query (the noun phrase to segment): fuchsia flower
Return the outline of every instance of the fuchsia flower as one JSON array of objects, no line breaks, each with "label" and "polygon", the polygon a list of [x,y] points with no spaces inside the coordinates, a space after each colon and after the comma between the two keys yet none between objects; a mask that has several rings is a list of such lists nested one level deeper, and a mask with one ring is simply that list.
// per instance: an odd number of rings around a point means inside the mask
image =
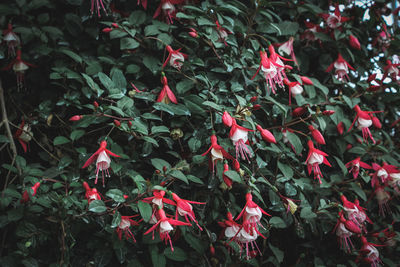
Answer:
[{"label": "fuchsia flower", "polygon": [[293,45],[294,39],[293,37],[290,37],[288,41],[284,43],[280,44],[278,44],[278,53],[282,56],[290,56],[291,58],[295,63],[298,67],[298,63],[296,57],[294,53]]},{"label": "fuchsia flower", "polygon": [[173,50],[171,46],[168,45],[166,48],[169,54],[166,60],[163,65],[163,69],[169,62],[170,66],[171,66],[179,70],[180,70],[183,64],[183,62],[189,57],[185,54],[180,52],[178,52],[182,49],[180,48],[176,50]]},{"label": "fuchsia flower", "polygon": [[386,213],[391,213],[391,211],[390,207],[388,203],[389,202],[391,198],[389,193],[386,191],[384,186],[377,185],[374,192],[376,198],[378,202],[379,208],[379,214],[383,216],[384,218]]},{"label": "fuchsia flower", "polygon": [[317,143],[321,145],[325,145],[326,144],[323,136],[320,132],[320,131],[316,129],[310,124],[308,127],[309,130],[313,138]]},{"label": "fuchsia flower", "polygon": [[329,28],[334,29],[335,29],[341,26],[343,22],[345,22],[349,20],[351,18],[346,17],[342,17],[338,5],[336,5],[335,9],[334,14],[330,14],[324,13],[319,14],[326,22]]},{"label": "fuchsia flower", "polygon": [[202,231],[202,229],[198,223],[198,221],[196,220],[192,205],[189,203],[196,204],[207,204],[204,202],[199,202],[186,200],[182,199],[177,195],[174,193],[172,193],[173,200],[175,201],[177,206],[176,211],[175,219],[177,220],[178,218],[178,214],[185,217],[186,222],[191,222],[188,220],[194,221],[200,230]]},{"label": "fuchsia flower", "polygon": [[227,42],[226,41],[226,40],[228,36],[228,34],[233,34],[230,31],[223,27],[219,24],[218,19],[215,23],[217,28],[217,32],[219,37],[219,39],[218,41],[222,42],[226,45],[224,46],[228,46]]},{"label": "fuchsia flower", "polygon": [[350,237],[355,234],[361,234],[361,229],[353,222],[345,219],[344,214],[343,216],[343,211],[339,211],[339,217],[337,223],[334,228],[334,230],[341,248],[347,252],[351,252],[351,251],[354,247],[354,245],[353,245]]},{"label": "fuchsia flower", "polygon": [[363,235],[361,238],[362,245],[363,244],[359,252],[359,254],[356,260],[357,263],[360,259],[365,263],[369,264],[373,267],[377,267],[382,264],[382,260],[381,262],[379,255],[379,251],[376,248],[378,245],[371,243],[368,242],[366,238]]},{"label": "fuchsia flower", "polygon": [[315,33],[323,31],[320,26],[307,21],[304,22],[307,29],[300,35],[300,39],[302,40],[306,40],[307,44],[307,46],[309,42],[313,42],[318,40],[318,41],[321,45],[321,41],[320,39],[316,37]]},{"label": "fuchsia flower", "polygon": [[368,217],[365,212],[366,209],[362,207],[359,205],[359,201],[357,199],[357,204],[350,201],[342,194],[340,197],[342,201],[344,210],[346,214],[347,218],[348,218],[354,223],[361,228],[365,225],[363,225],[365,221],[366,221],[372,224],[372,222]]},{"label": "fuchsia flower", "polygon": [[228,153],[225,150],[222,146],[218,145],[217,136],[214,134],[210,136],[211,141],[211,145],[206,152],[201,155],[204,156],[209,153],[211,152],[211,160],[212,170],[214,173],[214,168],[218,160],[222,161],[225,158],[231,160],[233,160],[233,157]]},{"label": "fuchsia flower", "polygon": [[272,133],[269,130],[265,129],[264,129],[259,125],[256,126],[257,129],[260,133],[263,139],[267,142],[272,143],[276,143],[276,140]]},{"label": "fuchsia flower", "polygon": [[75,115],[71,117],[70,116],[69,121],[78,121],[82,119],[84,117],[81,115]]},{"label": "fuchsia flower", "polygon": [[154,19],[161,15],[163,16],[168,24],[173,24],[173,19],[176,19],[176,15],[177,11],[176,7],[173,5],[179,4],[183,4],[184,2],[184,0],[161,0],[160,3],[153,16]]},{"label": "fuchsia flower", "polygon": [[243,215],[244,220],[243,223],[243,227],[246,232],[250,232],[253,228],[259,235],[263,236],[259,233],[258,229],[258,225],[264,228],[261,223],[260,221],[262,217],[262,213],[268,216],[272,216],[269,214],[261,208],[254,202],[252,200],[252,196],[251,192],[250,192],[246,194],[246,203],[244,207],[236,219],[236,221],[240,219]]},{"label": "fuchsia flower", "polygon": [[192,28],[190,28],[190,30],[189,35],[194,38],[197,38],[198,37],[198,33],[196,29]]},{"label": "fuchsia flower", "polygon": [[14,135],[14,136],[18,141],[21,145],[25,153],[28,151],[29,143],[29,142],[32,138],[33,134],[31,130],[31,128],[29,124],[25,124],[25,121],[22,117],[22,121],[19,127],[16,131]]},{"label": "fuchsia flower", "polygon": [[10,64],[3,68],[1,69],[4,70],[9,70],[12,68],[16,75],[17,81],[17,86],[18,88],[22,88],[23,86],[24,76],[25,72],[30,68],[28,67],[35,67],[35,65],[34,65],[22,60],[21,54],[21,50],[17,50],[16,54],[16,58],[13,60],[12,60]]},{"label": "fuchsia flower", "polygon": [[356,116],[353,122],[348,131],[350,131],[354,125],[357,120],[357,128],[361,130],[362,130],[363,138],[364,142],[367,142],[368,138],[368,137],[372,140],[374,144],[376,143],[372,136],[371,131],[370,133],[369,127],[373,124],[371,114],[381,112],[383,111],[363,111],[358,105],[354,105],[354,109],[356,112]]},{"label": "fuchsia flower", "polygon": [[377,36],[374,40],[372,44],[374,47],[379,46],[382,50],[384,52],[390,47],[390,43],[393,38],[392,38],[390,34],[387,30],[387,28],[386,24],[383,24],[382,27],[383,29]]},{"label": "fuchsia flower", "polygon": [[328,155],[322,151],[315,148],[314,147],[313,143],[310,139],[308,142],[309,152],[306,161],[309,176],[313,171],[314,173],[314,179],[318,178],[320,184],[322,183],[321,179],[323,176],[320,169],[319,165],[323,163],[328,166],[333,167],[331,165],[325,157],[329,156]]},{"label": "fuchsia flower", "polygon": [[147,9],[147,0],[138,0],[137,3],[137,5],[140,5],[140,3],[145,10]]},{"label": "fuchsia flower", "polygon": [[345,164],[346,168],[350,168],[349,170],[349,174],[350,172],[353,174],[353,178],[356,179],[358,176],[360,168],[361,167],[365,169],[371,169],[371,166],[363,162],[362,162],[360,157],[358,157],[353,160]]},{"label": "fuchsia flower", "polygon": [[[27,190],[26,189],[23,193],[22,197],[20,201],[20,203],[25,203],[29,201],[30,200],[30,196]],[[37,192],[37,191],[41,184],[40,182],[37,182],[31,187],[32,191],[32,196],[35,196]]]},{"label": "fuchsia flower", "polygon": [[233,181],[228,177],[225,174],[226,171],[229,171],[229,165],[225,162],[223,167],[224,167],[223,171],[223,175],[222,177],[224,182],[227,186],[228,188],[232,188]]},{"label": "fuchsia flower", "polygon": [[386,62],[387,66],[385,66],[384,70],[384,74],[381,80],[382,81],[387,77],[389,76],[392,80],[400,84],[399,78],[400,76],[400,71],[398,67],[400,66],[400,63],[394,64],[393,64],[391,60],[387,60]]},{"label": "fuchsia flower", "polygon": [[96,188],[91,189],[87,182],[83,182],[83,186],[85,189],[86,190],[85,197],[87,200],[89,205],[93,200],[101,200],[102,198],[100,194],[98,192]]},{"label": "fuchsia flower", "polygon": [[348,74],[350,69],[354,71],[356,70],[344,59],[340,53],[339,52],[337,60],[335,61],[330,65],[328,67],[325,71],[326,72],[331,72],[335,67],[335,72],[336,78],[340,81],[344,81],[342,80],[348,81],[349,79]]},{"label": "fuchsia flower", "polygon": [[15,56],[15,48],[17,48],[20,44],[20,39],[18,36],[13,30],[12,24],[9,23],[8,26],[9,27],[5,30],[3,30],[3,38],[4,42],[6,42],[8,49],[8,55]]},{"label": "fuchsia flower", "polygon": [[252,157],[251,151],[249,149],[246,145],[247,142],[248,144],[248,132],[252,132],[253,130],[248,129],[238,125],[233,117],[232,125],[230,131],[229,136],[233,143],[236,149],[236,159],[238,159],[240,155],[244,161],[246,159],[250,162],[249,158]]},{"label": "fuchsia flower", "polygon": [[289,88],[289,105],[291,105],[291,99],[292,95],[294,96],[301,95],[304,91],[304,90],[301,84],[298,82],[297,81],[291,82],[287,79],[284,79],[283,81],[285,85],[287,85]]},{"label": "fuchsia flower", "polygon": [[259,52],[261,59],[259,67],[254,75],[251,79],[253,80],[261,69],[262,72],[266,80],[269,90],[272,90],[273,93],[276,94],[276,83],[279,87],[283,87],[283,80],[286,76],[285,71],[284,73],[285,68],[292,68],[289,66],[284,65],[281,59],[288,60],[276,54],[274,48],[270,44],[269,49],[271,56],[269,59],[267,52],[263,50]]},{"label": "fuchsia flower", "polygon": [[[380,180],[382,184],[387,184],[388,181],[390,181],[393,174],[400,173],[396,166],[387,164],[384,161],[382,166],[378,165],[380,164],[372,163],[372,168],[373,168],[375,172],[372,176],[371,182],[371,186],[374,187],[380,184],[379,181]],[[393,176],[396,177],[396,175]]]},{"label": "fuchsia flower", "polygon": [[169,204],[172,205],[176,205],[173,201],[167,198],[164,198],[165,194],[165,191],[161,190],[153,190],[153,196],[142,199],[143,202],[147,203],[152,204],[159,208],[163,208],[163,203]]},{"label": "fuchsia flower", "polygon": [[163,85],[163,87],[156,101],[157,102],[161,102],[167,104],[171,102],[175,104],[177,104],[178,103],[176,98],[174,94],[170,88],[169,88],[167,79],[164,73],[163,72],[161,81]]},{"label": "fuchsia flower", "polygon": [[130,229],[131,224],[132,225],[137,226],[139,225],[139,222],[133,220],[130,218],[135,217],[139,215],[135,215],[131,216],[121,216],[121,221],[116,230],[119,240],[123,239],[122,238],[122,236],[123,232],[127,241],[130,237],[132,239],[135,244],[136,242],[136,240],[133,234]]},{"label": "fuchsia flower", "polygon": [[355,36],[351,35],[349,37],[349,43],[351,47],[357,50],[361,50],[361,46],[358,40]]},{"label": "fuchsia flower", "polygon": [[108,170],[110,166],[111,160],[109,156],[117,157],[121,157],[120,156],[115,154],[107,149],[106,150],[107,143],[105,140],[100,143],[100,147],[85,163],[82,168],[86,168],[90,165],[96,160],[96,175],[95,184],[97,184],[99,170],[100,171],[102,172],[103,186],[104,187],[105,185],[104,176],[109,177],[110,177],[109,171]]},{"label": "fuchsia flower", "polygon": [[233,120],[233,119],[227,111],[224,111],[222,118],[222,120],[225,126],[230,127],[232,126]]},{"label": "fuchsia flower", "polygon": [[103,0],[91,0],[91,14],[92,16],[95,11],[100,19],[101,15],[101,12],[100,14],[101,8],[105,13],[107,16],[107,12],[105,7],[103,3]]},{"label": "fuchsia flower", "polygon": [[185,226],[191,226],[191,224],[187,222],[184,222],[168,218],[165,213],[165,211],[161,208],[162,209],[158,209],[158,221],[149,229],[143,234],[146,235],[152,232],[153,236],[153,240],[154,238],[154,232],[156,229],[159,233],[161,241],[165,241],[165,243],[169,242],[169,243],[171,247],[171,251],[174,251],[170,235],[168,234],[173,230],[174,230],[173,226],[178,226],[176,225]]}]

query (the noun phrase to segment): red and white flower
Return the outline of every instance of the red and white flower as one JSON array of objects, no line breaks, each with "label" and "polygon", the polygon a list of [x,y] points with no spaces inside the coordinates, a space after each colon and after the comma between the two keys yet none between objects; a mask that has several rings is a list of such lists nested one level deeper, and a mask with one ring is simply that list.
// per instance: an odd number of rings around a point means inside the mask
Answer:
[{"label": "red and white flower", "polygon": [[229,136],[233,143],[236,149],[236,159],[237,159],[241,156],[243,160],[247,159],[249,162],[249,158],[252,157],[251,151],[249,149],[246,144],[247,142],[248,144],[248,132],[254,131],[241,126],[237,124],[235,119],[233,119],[232,124],[231,130],[230,131]]},{"label": "red and white flower", "polygon": [[172,205],[177,205],[173,201],[167,198],[164,198],[165,194],[165,191],[161,190],[153,190],[153,196],[142,199],[142,201],[146,203],[152,204],[156,207],[154,208],[163,208],[163,203],[169,204]]},{"label": "red and white flower", "polygon": [[168,24],[173,24],[173,19],[176,19],[177,8],[173,5],[180,4],[182,4],[186,1],[182,0],[161,0],[161,1],[153,16],[154,19],[161,15],[163,16]]},{"label": "red and white flower", "polygon": [[154,238],[154,231],[158,230],[160,237],[160,239],[166,243],[167,245],[168,241],[171,247],[171,251],[174,251],[170,235],[168,234],[175,228],[172,226],[191,226],[191,224],[189,223],[176,220],[167,217],[164,210],[163,209],[159,209],[156,218],[158,217],[158,221],[149,229],[144,233],[144,235],[149,234],[151,231],[153,235],[153,240]]},{"label": "red and white flower", "polygon": [[[25,203],[29,201],[30,200],[30,196],[27,190],[26,189],[23,193],[22,197],[20,201],[21,203]],[[36,182],[31,188],[32,192],[32,196],[35,196],[37,192],[37,191],[41,184],[40,182]]]},{"label": "red and white flower", "polygon": [[215,134],[214,134],[210,136],[211,141],[211,145],[206,152],[201,155],[204,156],[209,153],[210,153],[211,157],[210,159],[211,161],[212,170],[214,173],[215,166],[217,162],[217,161],[221,161],[225,159],[233,160],[233,157],[228,153],[226,151],[223,147],[218,144],[217,138]]},{"label": "red and white flower", "polygon": [[13,60],[12,60],[10,64],[3,68],[1,69],[4,70],[8,70],[13,69],[14,73],[15,72],[17,80],[17,86],[18,88],[22,88],[23,87],[24,77],[25,72],[30,68],[28,67],[35,67],[35,65],[34,65],[22,60],[21,50],[17,50],[16,54],[16,58]]},{"label": "red and white flower", "polygon": [[314,179],[318,178],[320,184],[322,183],[321,179],[323,176],[320,169],[319,165],[323,163],[328,166],[332,167],[331,165],[326,158],[329,155],[324,152],[315,148],[312,141],[310,139],[308,142],[309,152],[306,161],[307,166],[308,170],[308,174],[311,174],[311,172],[314,172]]},{"label": "red and white flower", "polygon": [[391,213],[391,211],[390,207],[388,203],[389,202],[391,198],[389,193],[387,192],[383,186],[378,185],[375,189],[374,193],[376,198],[378,202],[379,208],[379,214],[383,216],[384,218],[386,213]]},{"label": "red and white flower", "polygon": [[101,17],[101,10],[103,10],[107,16],[107,12],[103,2],[103,0],[91,0],[91,14],[92,16],[95,11],[97,13],[98,17]]},{"label": "red and white flower", "polygon": [[89,205],[93,200],[100,200],[102,199],[100,194],[98,192],[96,188],[91,189],[87,182],[83,182],[83,187],[84,187],[86,191],[85,193],[85,197],[87,200]]},{"label": "red and white flower", "polygon": [[121,216],[121,221],[116,230],[118,237],[121,241],[123,232],[127,241],[130,237],[136,244],[136,240],[130,228],[132,225],[137,226],[140,224],[138,222],[131,219],[132,217],[136,217],[138,215],[135,215],[131,216]]},{"label": "red and white flower", "polygon": [[3,41],[5,41],[7,45],[8,49],[8,55],[15,56],[15,50],[20,44],[20,39],[18,36],[13,30],[12,24],[8,24],[8,28],[5,30],[3,30]]},{"label": "red and white flower", "polygon": [[178,219],[178,214],[185,217],[186,222],[191,222],[188,220],[194,221],[200,230],[202,231],[202,229],[198,223],[198,221],[196,220],[192,205],[190,204],[201,204],[203,205],[207,203],[203,202],[199,202],[182,199],[177,195],[174,193],[172,193],[173,200],[175,201],[177,206],[175,219]]},{"label": "red and white flower", "polygon": [[357,105],[355,105],[354,109],[356,112],[356,116],[351,126],[348,131],[350,131],[354,125],[357,120],[357,129],[362,130],[363,138],[364,142],[368,142],[368,137],[372,140],[374,144],[376,143],[369,129],[369,127],[373,124],[371,114],[380,112],[382,111],[364,111]]},{"label": "red and white flower", "polygon": [[260,220],[261,220],[263,214],[267,215],[268,216],[272,216],[269,214],[261,208],[254,202],[252,200],[252,195],[250,192],[246,194],[246,203],[244,207],[241,212],[235,220],[239,220],[243,215],[244,218],[243,227],[247,233],[252,231],[250,230],[254,230],[259,234],[258,230],[258,226],[264,228],[261,224]]},{"label": "red and white flower", "polygon": [[351,18],[346,17],[342,17],[339,9],[339,5],[336,5],[335,9],[334,14],[330,14],[324,13],[319,14],[326,22],[329,28],[334,29],[335,29],[341,26],[343,22],[345,22],[349,20]]},{"label": "red and white flower", "polygon": [[387,64],[384,68],[384,74],[381,80],[383,81],[386,77],[390,77],[394,82],[400,83],[399,81],[400,75],[400,71],[399,69],[400,63],[392,63],[392,61],[391,60],[387,60],[386,63]]},{"label": "red and white flower", "polygon": [[356,179],[358,176],[360,168],[361,167],[365,169],[369,169],[373,168],[369,165],[363,162],[362,162],[360,157],[358,157],[353,160],[345,164],[346,168],[350,168],[348,172],[353,174],[353,178]]},{"label": "red and white flower", "polygon": [[228,34],[233,34],[230,31],[220,25],[218,19],[215,23],[217,28],[217,32],[219,37],[219,41],[224,43],[226,47],[228,45],[226,41],[228,37]]},{"label": "red and white flower", "polygon": [[359,252],[359,254],[356,260],[357,263],[360,259],[361,260],[365,263],[369,264],[373,267],[377,267],[381,265],[382,263],[381,258],[380,260],[379,252],[376,248],[377,245],[368,242],[366,238],[363,235],[361,238],[362,245],[363,244]]},{"label": "red and white flower", "polygon": [[337,60],[335,61],[330,65],[328,67],[325,71],[327,72],[331,72],[334,68],[336,77],[339,81],[348,81],[349,79],[348,74],[350,69],[354,71],[356,70],[344,59],[340,53],[339,52]]},{"label": "red and white flower", "polygon": [[25,153],[27,152],[29,147],[29,143],[31,140],[33,136],[33,132],[31,131],[31,127],[29,124],[25,123],[25,121],[22,117],[22,121],[19,127],[15,133],[14,136],[19,142],[21,145]]},{"label": "red and white flower", "polygon": [[298,66],[298,63],[296,57],[294,53],[293,45],[294,39],[293,37],[290,37],[288,41],[284,43],[279,45],[278,49],[278,53],[282,56],[290,56],[297,66]]},{"label": "red and white flower", "polygon": [[161,102],[167,104],[171,102],[175,104],[177,104],[178,103],[176,98],[174,94],[168,85],[168,81],[164,73],[163,72],[161,81],[163,85],[163,87],[156,101],[157,102]]},{"label": "red and white flower", "polygon": [[102,172],[103,184],[103,186],[105,186],[105,182],[104,177],[110,177],[109,171],[108,170],[110,166],[111,160],[109,156],[117,157],[121,156],[117,155],[106,148],[108,142],[104,141],[103,140],[100,144],[100,148],[86,161],[82,168],[86,168],[90,165],[96,160],[96,175],[95,184],[97,184],[99,170],[100,171]]},{"label": "red and white flower", "polygon": [[180,48],[176,50],[173,50],[171,46],[168,45],[166,48],[169,54],[166,60],[163,65],[163,69],[169,62],[170,66],[171,66],[179,70],[180,70],[183,64],[183,62],[189,57],[185,54],[180,52],[178,52],[182,49]]},{"label": "red and white flower", "polygon": [[289,105],[291,105],[291,100],[292,96],[294,96],[301,95],[304,91],[304,89],[300,83],[296,81],[292,82],[291,83],[288,79],[284,79],[283,83],[289,87]]}]

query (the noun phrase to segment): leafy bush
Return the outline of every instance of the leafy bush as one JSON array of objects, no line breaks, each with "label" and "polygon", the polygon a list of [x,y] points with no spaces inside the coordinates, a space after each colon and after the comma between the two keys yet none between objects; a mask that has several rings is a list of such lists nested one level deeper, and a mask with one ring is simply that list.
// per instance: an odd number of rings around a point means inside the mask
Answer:
[{"label": "leafy bush", "polygon": [[237,265],[338,266],[366,264],[395,266],[399,259],[398,238],[400,173],[399,168],[399,60],[398,10],[383,1],[338,1],[330,6],[327,1],[183,1],[74,0],[60,1],[38,0],[4,0],[0,5],[0,24],[3,29],[0,63],[2,67],[0,92],[2,113],[0,142],[2,187],[0,224],[1,230],[0,262],[2,266],[117,266],[163,266],[177,264],[204,266]]}]

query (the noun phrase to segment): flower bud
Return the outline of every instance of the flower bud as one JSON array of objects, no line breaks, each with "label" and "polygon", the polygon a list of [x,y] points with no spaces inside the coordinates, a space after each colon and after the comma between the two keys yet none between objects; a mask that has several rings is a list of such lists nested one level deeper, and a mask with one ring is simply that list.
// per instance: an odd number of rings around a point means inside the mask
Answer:
[{"label": "flower bud", "polygon": [[305,76],[302,76],[300,77],[304,85],[313,85],[313,83],[309,78]]},{"label": "flower bud", "polygon": [[131,128],[133,124],[132,123],[131,121],[128,121],[128,127]]},{"label": "flower bud", "polygon": [[351,149],[353,147],[352,144],[347,144],[346,149],[347,150]]},{"label": "flower bud", "polygon": [[114,124],[116,127],[120,127],[121,123],[119,120],[114,120]]},{"label": "flower bud", "polygon": [[344,123],[343,122],[339,122],[337,126],[337,130],[340,135],[343,135],[344,131]]},{"label": "flower bud", "polygon": [[95,108],[95,109],[99,107],[99,105],[97,101],[94,101],[93,104]]},{"label": "flower bud", "polygon": [[309,125],[308,127],[314,140],[319,144],[323,145],[326,144],[323,136],[322,135],[319,130],[315,129],[312,125]]},{"label": "flower bud", "polygon": [[288,210],[292,213],[290,214],[294,214],[297,211],[298,205],[293,202],[292,200],[287,198],[286,201],[287,199],[287,204],[285,203],[286,208],[288,208]]},{"label": "flower bud", "polygon": [[372,117],[372,121],[375,128],[381,129],[382,127],[382,125],[380,121],[377,117],[373,116],[375,117]]},{"label": "flower bud", "polygon": [[210,245],[210,253],[213,257],[215,254],[215,250],[214,246]]},{"label": "flower bud", "polygon": [[329,116],[334,114],[336,112],[333,110],[326,110],[321,113],[324,115],[325,115]]},{"label": "flower bud", "polygon": [[125,199],[128,199],[130,197],[127,195],[123,195],[124,200]]},{"label": "flower bud", "polygon": [[306,107],[299,107],[295,108],[292,112],[292,116],[295,117],[299,117],[303,115],[307,110]]},{"label": "flower bud", "polygon": [[269,130],[264,129],[259,125],[256,126],[257,129],[260,133],[263,139],[268,142],[272,143],[276,143],[275,137],[273,135]]},{"label": "flower bud", "polygon": [[254,96],[250,98],[250,102],[252,102],[252,103],[256,101],[258,98],[258,96]]},{"label": "flower bud", "polygon": [[223,113],[222,120],[225,126],[230,127],[232,126],[233,120],[233,119],[228,112],[224,111],[226,112]]},{"label": "flower bud", "polygon": [[165,166],[163,166],[163,172],[165,173],[167,171],[167,167]]},{"label": "flower bud", "polygon": [[78,121],[82,119],[84,117],[81,115],[76,115],[72,116],[69,120],[70,121]]},{"label": "flower bud", "polygon": [[262,106],[258,104],[254,104],[256,105],[253,105],[252,109],[255,110],[259,110],[261,107]]},{"label": "flower bud", "polygon": [[190,30],[189,35],[194,38],[197,38],[198,37],[198,33],[197,32],[194,28],[190,28]]},{"label": "flower bud", "polygon": [[101,31],[105,33],[110,33],[113,29],[108,27],[106,28],[105,28]]},{"label": "flower bud", "polygon": [[117,28],[119,28],[119,25],[116,23],[112,23],[112,27]]},{"label": "flower bud", "polygon": [[349,38],[349,42],[351,47],[355,49],[360,50],[361,48],[360,44],[357,38],[352,35],[350,35]]}]

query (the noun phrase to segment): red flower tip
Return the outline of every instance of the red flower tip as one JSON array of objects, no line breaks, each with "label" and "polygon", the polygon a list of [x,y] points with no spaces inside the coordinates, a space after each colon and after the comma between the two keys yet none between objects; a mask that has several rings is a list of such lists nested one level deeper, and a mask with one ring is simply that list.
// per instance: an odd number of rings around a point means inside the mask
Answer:
[{"label": "red flower tip", "polygon": [[352,148],[352,144],[348,144],[346,147],[346,150],[348,150]]},{"label": "red flower tip", "polygon": [[334,114],[336,112],[333,110],[326,110],[321,113],[324,115],[325,115],[329,116]]},{"label": "red flower tip", "polygon": [[191,28],[190,29],[189,35],[194,38],[197,38],[198,36],[198,34],[196,30],[197,29]]},{"label": "red flower tip", "polygon": [[110,33],[113,29],[108,27],[106,28],[105,28],[101,31],[105,33]]},{"label": "red flower tip", "polygon": [[119,28],[119,25],[116,23],[112,23],[112,27],[117,28]]},{"label": "red flower tip", "polygon": [[96,101],[94,101],[93,104],[95,108],[98,108],[99,106],[98,102]]},{"label": "red flower tip", "polygon": [[70,121],[78,121],[82,119],[84,117],[81,115],[76,115],[72,116],[69,120]]},{"label": "red flower tip", "polygon": [[352,35],[350,35],[349,38],[349,42],[351,47],[358,50],[361,50],[361,47],[358,39]]},{"label": "red flower tip", "polygon": [[343,122],[339,122],[339,124],[337,126],[337,130],[340,135],[342,135],[344,132],[344,123]]},{"label": "red flower tip", "polygon": [[83,182],[83,188],[84,186],[85,190],[89,191],[87,190],[90,190],[90,187],[87,182]]},{"label": "red flower tip", "polygon": [[292,115],[293,117],[297,117],[301,116],[305,113],[307,109],[304,107],[299,107],[295,108],[292,112]]},{"label": "red flower tip", "polygon": [[375,74],[372,74],[368,77],[367,82],[370,82],[376,79],[377,73],[373,73]]},{"label": "red flower tip", "polygon": [[233,119],[228,112],[224,111],[226,112],[223,113],[222,120],[225,126],[230,127],[232,126],[233,120]]},{"label": "red flower tip", "polygon": [[132,123],[131,121],[128,121],[128,127],[131,128],[133,124]]},{"label": "red flower tip", "polygon": [[125,199],[129,198],[129,196],[127,195],[123,195],[124,200]]},{"label": "red flower tip", "polygon": [[258,96],[254,96],[250,98],[250,102],[252,102],[252,103],[256,101],[258,98]]},{"label": "red flower tip", "polygon": [[374,126],[375,127],[379,129],[383,128],[382,127],[382,125],[380,121],[377,117],[372,117],[372,122]]},{"label": "red flower tip", "polygon": [[120,127],[121,126],[121,122],[118,120],[114,120],[114,124],[116,127]]},{"label": "red flower tip", "polygon": [[313,85],[313,83],[309,78],[305,76],[302,76],[300,77],[303,83],[303,84],[308,85]]},{"label": "red flower tip", "polygon": [[262,106],[258,104],[254,104],[256,105],[253,105],[252,109],[255,110],[259,110],[261,107]]}]

